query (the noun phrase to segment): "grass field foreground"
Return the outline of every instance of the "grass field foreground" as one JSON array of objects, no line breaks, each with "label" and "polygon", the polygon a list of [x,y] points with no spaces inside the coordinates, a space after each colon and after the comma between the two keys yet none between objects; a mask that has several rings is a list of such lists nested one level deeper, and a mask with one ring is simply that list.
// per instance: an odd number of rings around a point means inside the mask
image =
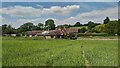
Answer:
[{"label": "grass field foreground", "polygon": [[[3,57],[3,61],[2,59],[3,66],[86,66],[84,58],[86,58],[89,62],[91,66],[117,66],[118,64],[118,41],[116,40],[76,40],[58,39],[41,39],[19,38],[3,37],[2,40],[2,47],[3,47],[2,51]],[[83,54],[83,50],[84,52],[84,57]]]}]

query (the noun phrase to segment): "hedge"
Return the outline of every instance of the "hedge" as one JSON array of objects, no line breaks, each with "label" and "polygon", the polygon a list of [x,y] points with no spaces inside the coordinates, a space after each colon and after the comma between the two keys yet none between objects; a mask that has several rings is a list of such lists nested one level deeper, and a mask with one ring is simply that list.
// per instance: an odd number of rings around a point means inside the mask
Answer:
[{"label": "hedge", "polygon": [[[89,36],[112,36],[112,35],[105,33],[91,33]],[[83,33],[78,33],[78,36],[86,36],[88,35],[86,35]]]}]

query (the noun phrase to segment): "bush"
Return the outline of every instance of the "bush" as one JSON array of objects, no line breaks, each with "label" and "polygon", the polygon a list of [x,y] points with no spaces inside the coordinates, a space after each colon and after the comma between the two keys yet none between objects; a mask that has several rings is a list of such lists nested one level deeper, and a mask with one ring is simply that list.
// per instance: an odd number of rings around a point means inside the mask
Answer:
[{"label": "bush", "polygon": [[87,30],[87,29],[83,27],[84,28],[79,29],[80,34],[81,33],[85,33]]},{"label": "bush", "polygon": [[105,33],[92,33],[92,36],[111,36],[109,34]]},{"label": "bush", "polygon": [[78,36],[78,37],[83,36],[112,36],[106,33],[91,33],[91,35],[87,35],[83,33],[79,33]]}]

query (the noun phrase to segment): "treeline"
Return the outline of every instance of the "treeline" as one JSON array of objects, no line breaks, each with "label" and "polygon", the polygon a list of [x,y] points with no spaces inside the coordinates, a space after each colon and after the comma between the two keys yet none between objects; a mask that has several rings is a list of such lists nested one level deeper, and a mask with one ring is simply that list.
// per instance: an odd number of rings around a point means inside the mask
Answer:
[{"label": "treeline", "polygon": [[[90,21],[86,24],[82,24],[79,22],[77,22],[73,25],[68,24],[60,25],[56,26],[54,20],[50,19],[46,20],[45,23],[46,24],[38,23],[38,25],[34,25],[32,22],[28,22],[22,25],[18,28],[16,29],[14,28],[10,25],[4,24],[1,26],[2,30],[2,34],[4,35],[5,34],[15,34],[20,35],[21,34],[25,34],[26,31],[39,30],[55,30],[57,28],[78,28],[80,33],[86,33],[84,32],[88,31],[92,33],[106,33],[112,35],[120,35],[120,26],[119,28],[120,24],[120,19],[118,20],[111,21],[109,18],[110,17],[105,17],[107,18],[103,20],[103,24],[97,23],[93,23],[95,22]],[[80,28],[77,27],[82,27]]]}]

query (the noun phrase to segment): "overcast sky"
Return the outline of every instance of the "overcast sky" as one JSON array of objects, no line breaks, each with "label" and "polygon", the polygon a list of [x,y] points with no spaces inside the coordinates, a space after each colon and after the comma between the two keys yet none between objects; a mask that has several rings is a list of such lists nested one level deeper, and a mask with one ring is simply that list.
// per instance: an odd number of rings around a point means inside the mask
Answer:
[{"label": "overcast sky", "polygon": [[[45,23],[45,20],[50,19],[51,19],[55,20],[55,24],[57,25],[64,24],[74,24],[79,21],[80,22],[83,24],[87,23],[88,21],[92,21],[98,23],[103,23],[103,18],[104,20],[107,15],[111,20],[116,20],[118,17],[118,6],[117,2],[4,2],[3,1],[2,6],[0,9],[0,14],[2,14],[2,16],[0,16],[0,20],[2,20],[2,24],[11,24],[12,26],[17,28],[18,27],[23,24],[27,22],[33,22],[36,26],[39,23]],[[8,0],[3,0],[6,1]],[[93,0],[96,1],[98,0]],[[85,0],[87,1],[89,0]]]}]

